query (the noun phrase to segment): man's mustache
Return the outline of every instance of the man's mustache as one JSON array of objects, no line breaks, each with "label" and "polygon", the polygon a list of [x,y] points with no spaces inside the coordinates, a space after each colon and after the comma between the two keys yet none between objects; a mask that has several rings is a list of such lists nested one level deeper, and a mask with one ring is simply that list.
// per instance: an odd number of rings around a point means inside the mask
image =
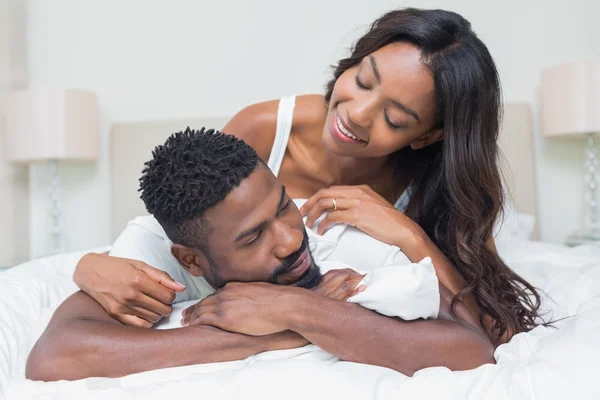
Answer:
[{"label": "man's mustache", "polygon": [[304,231],[302,244],[298,250],[289,256],[284,259],[282,265],[274,270],[269,279],[269,283],[276,283],[278,277],[288,271],[298,261],[305,251],[308,245],[308,234]]}]

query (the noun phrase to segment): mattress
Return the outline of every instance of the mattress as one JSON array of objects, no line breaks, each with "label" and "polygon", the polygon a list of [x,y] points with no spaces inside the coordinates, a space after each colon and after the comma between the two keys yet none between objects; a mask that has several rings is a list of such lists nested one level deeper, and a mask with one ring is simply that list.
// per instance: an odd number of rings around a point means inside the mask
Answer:
[{"label": "mattress", "polygon": [[25,380],[25,365],[28,353],[58,305],[78,288],[70,280],[77,261],[84,252],[64,254],[25,263],[0,274],[0,398],[15,399],[97,399],[111,398],[130,399],[175,398],[194,395],[204,398],[231,399],[393,399],[453,398],[463,399],[600,399],[600,385],[596,383],[600,350],[600,247],[586,246],[575,248],[523,241],[502,250],[501,255],[510,266],[530,282],[545,292],[543,306],[548,318],[562,319],[551,327],[539,326],[530,332],[517,335],[508,343],[498,347],[495,353],[497,365],[485,365],[470,371],[454,372],[442,367],[428,368],[420,371],[410,378],[390,369],[342,361],[311,345],[298,349],[264,353],[239,361],[172,368],[146,372],[115,379],[93,378],[70,382],[64,381],[48,383]]}]

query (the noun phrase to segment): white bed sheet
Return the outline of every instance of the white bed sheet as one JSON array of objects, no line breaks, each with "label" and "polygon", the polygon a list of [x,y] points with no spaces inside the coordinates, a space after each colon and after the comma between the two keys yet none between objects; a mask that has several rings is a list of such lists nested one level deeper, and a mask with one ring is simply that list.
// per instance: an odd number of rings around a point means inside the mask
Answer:
[{"label": "white bed sheet", "polygon": [[452,372],[444,368],[431,368],[420,371],[411,379],[389,369],[341,361],[311,345],[302,349],[265,353],[241,361],[174,368],[148,372],[117,379],[94,378],[71,382],[40,383],[24,379],[25,362],[30,349],[60,302],[77,289],[70,279],[80,254],[67,254],[27,263],[0,274],[0,398],[15,399],[91,399],[102,398],[139,399],[188,397],[194,395],[204,398],[233,399],[307,399],[311,398],[344,399],[421,399],[425,398],[492,399],[599,399],[600,391],[597,375],[600,355],[600,247],[589,246],[572,249],[534,242],[518,242],[501,253],[510,266],[536,286],[546,291],[553,301],[545,301],[544,307],[552,312],[555,318],[577,315],[555,324],[559,329],[539,327],[529,333],[515,336],[511,342],[499,347],[495,354],[497,364],[484,366],[472,371]]}]

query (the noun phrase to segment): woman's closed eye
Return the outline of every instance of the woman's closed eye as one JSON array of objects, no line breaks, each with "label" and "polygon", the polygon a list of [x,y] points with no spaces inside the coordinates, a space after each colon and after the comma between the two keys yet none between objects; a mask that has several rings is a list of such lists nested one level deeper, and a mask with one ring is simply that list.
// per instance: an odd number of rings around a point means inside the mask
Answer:
[{"label": "woman's closed eye", "polygon": [[389,117],[385,111],[384,112],[384,118],[386,122],[386,123],[391,129],[396,130],[400,130],[406,127],[407,126],[402,125],[398,125],[393,123],[389,118]]},{"label": "woman's closed eye", "polygon": [[363,84],[358,75],[358,73],[355,77],[355,82],[358,88],[362,90],[366,90],[367,91],[371,89],[364,84]]}]

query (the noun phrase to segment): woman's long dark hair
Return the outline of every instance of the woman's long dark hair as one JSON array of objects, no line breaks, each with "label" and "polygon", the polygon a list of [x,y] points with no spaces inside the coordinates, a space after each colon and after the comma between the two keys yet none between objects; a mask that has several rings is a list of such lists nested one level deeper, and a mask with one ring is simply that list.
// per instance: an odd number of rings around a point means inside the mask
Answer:
[{"label": "woman's long dark hair", "polygon": [[486,314],[493,319],[489,334],[494,343],[498,344],[507,333],[515,334],[533,329],[539,322],[540,297],[535,288],[511,270],[486,243],[493,237],[494,225],[502,210],[503,200],[502,178],[498,166],[499,151],[497,142],[502,114],[501,89],[497,70],[488,49],[472,30],[469,22],[456,13],[442,10],[403,9],[389,12],[374,22],[369,31],[356,44],[350,57],[340,61],[327,88],[326,101],[330,100],[335,83],[343,72],[356,65],[366,56],[386,45],[397,42],[411,43],[420,49],[423,62],[431,70],[435,83],[437,124],[444,129],[443,140],[420,150],[413,150],[408,147],[397,152],[399,184],[412,184],[414,189],[407,211],[451,261],[466,280],[467,286],[453,299],[453,307],[462,295],[472,293],[482,310],[481,323]]}]

